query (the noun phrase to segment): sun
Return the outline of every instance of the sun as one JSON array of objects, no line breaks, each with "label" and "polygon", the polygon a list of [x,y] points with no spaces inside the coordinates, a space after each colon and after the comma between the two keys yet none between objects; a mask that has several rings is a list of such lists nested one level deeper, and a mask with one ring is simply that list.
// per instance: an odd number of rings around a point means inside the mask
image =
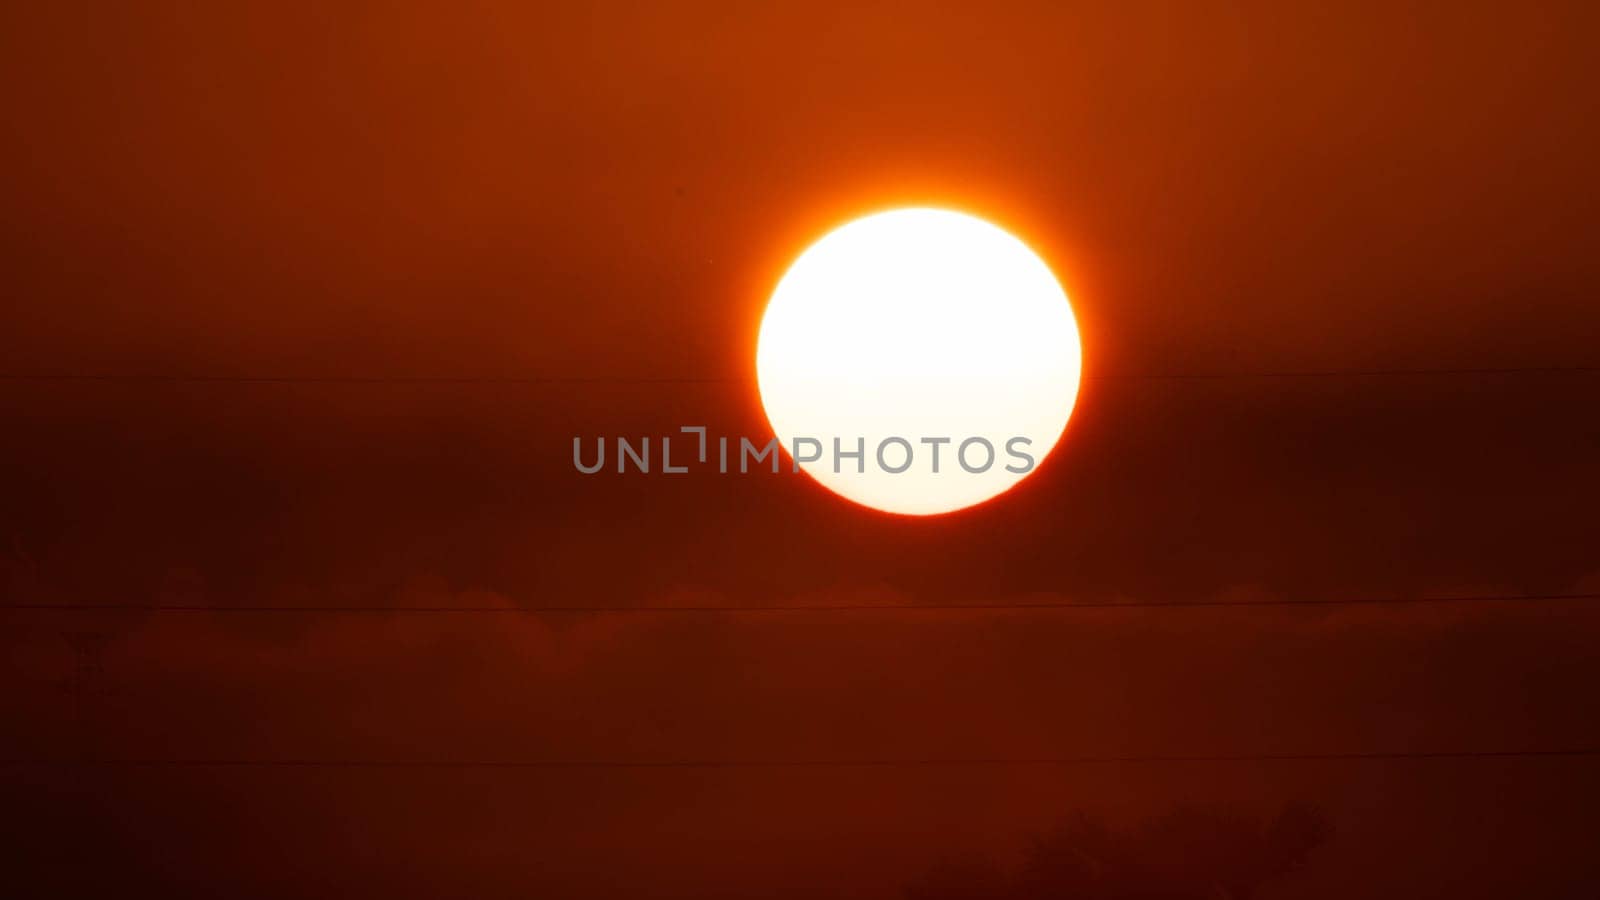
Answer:
[{"label": "sun", "polygon": [[762,404],[777,438],[799,467],[833,492],[862,505],[897,514],[931,515],[973,506],[1004,492],[1035,470],[1061,437],[1076,400],[1081,372],[1081,344],[1071,305],[1050,268],[1022,240],[972,215],[933,208],[905,208],[869,215],[827,233],[798,257],[774,289],[761,324],[755,361]]}]

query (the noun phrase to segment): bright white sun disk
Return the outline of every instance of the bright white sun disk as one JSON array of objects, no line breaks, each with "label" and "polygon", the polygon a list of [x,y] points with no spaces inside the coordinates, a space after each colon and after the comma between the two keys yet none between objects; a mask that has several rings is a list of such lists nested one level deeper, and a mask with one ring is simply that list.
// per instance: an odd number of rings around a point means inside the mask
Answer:
[{"label": "bright white sun disk", "polygon": [[[794,262],[773,293],[759,331],[757,371],[763,406],[784,449],[792,452],[798,439],[814,439],[823,450],[818,460],[802,462],[802,468],[829,489],[860,504],[895,513],[933,514],[967,507],[1005,491],[1032,471],[1059,439],[1072,410],[1080,381],[1081,351],[1078,332],[1066,295],[1045,263],[1016,237],[973,216],[937,209],[910,207],[861,218],[822,237]],[[975,437],[994,449],[993,462],[980,473],[970,472],[987,458],[982,443],[973,442],[958,460],[959,445]],[[864,447],[865,459],[835,458],[835,438],[847,454]]]}]

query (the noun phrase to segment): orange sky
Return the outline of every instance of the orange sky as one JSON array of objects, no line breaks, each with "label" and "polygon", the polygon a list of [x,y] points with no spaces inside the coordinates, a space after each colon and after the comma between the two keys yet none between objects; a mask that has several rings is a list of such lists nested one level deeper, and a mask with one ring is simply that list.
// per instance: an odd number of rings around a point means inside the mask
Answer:
[{"label": "orange sky", "polygon": [[[1031,599],[1164,602],[1600,591],[1594,520],[1600,489],[1593,372],[1141,381],[1143,375],[1596,366],[1599,129],[1589,45],[1600,23],[1589,4],[1421,4],[1013,4],[997,6],[649,4],[538,10],[526,4],[56,4],[0,11],[0,272],[0,600],[7,604],[404,605],[974,604]],[[0,613],[0,719],[6,759],[48,756],[724,758],[1176,753],[1594,746],[1595,612],[1572,603],[1380,609],[638,616]],[[0,771],[0,818],[30,881],[73,876],[182,896],[245,880],[263,895],[889,896],[945,853],[1015,859],[1033,835],[1082,810],[1126,822],[1196,800],[1256,814],[1295,800],[1325,808],[1338,832],[1275,896],[1590,896],[1594,760],[881,772]],[[860,212],[906,202],[955,204],[1013,229],[1056,268],[1081,320],[1088,382],[1062,448],[1025,485],[993,504],[927,523],[865,515],[798,477],[580,478],[569,465],[573,434],[761,433],[752,380],[755,325],[774,278],[807,241]],[[31,380],[12,376],[118,374],[620,378],[608,384],[279,384]],[[73,634],[108,636],[93,700],[74,692]]]}]

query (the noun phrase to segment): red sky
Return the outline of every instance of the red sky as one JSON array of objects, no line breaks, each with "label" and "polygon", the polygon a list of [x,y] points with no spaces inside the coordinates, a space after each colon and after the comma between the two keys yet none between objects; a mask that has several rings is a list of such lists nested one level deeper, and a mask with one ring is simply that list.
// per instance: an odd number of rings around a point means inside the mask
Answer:
[{"label": "red sky", "polygon": [[[1578,593],[1600,591],[1596,177],[1600,147],[1588,4],[1016,4],[996,6],[656,4],[540,10],[527,4],[149,4],[59,4],[0,12],[0,272],[0,600],[15,605],[379,606],[930,605],[1035,602],[1180,602]],[[1383,752],[1598,747],[1592,601],[1370,607],[694,614],[0,612],[4,758],[511,760],[850,759]],[[264,895],[890,896],[946,853],[981,853],[1013,864],[1031,837],[1080,812],[1128,823],[1194,801],[1261,815],[1290,800],[1324,809],[1337,832],[1274,896],[1592,896],[1596,760],[1526,758],[884,769],[568,770],[0,767],[0,818],[26,880],[86,891],[94,880],[171,895],[250,883]],[[992,504],[927,523],[863,514],[798,476],[586,477],[571,470],[572,435],[659,434],[689,423],[752,436],[764,429],[752,382],[754,325],[777,273],[807,241],[851,215],[908,202],[959,205],[1013,229],[1057,269],[1083,325],[1088,383],[1063,445],[1028,483]],[[600,378],[609,383],[292,383],[42,379],[46,375]],[[100,634],[99,670],[81,671],[71,643]]]}]

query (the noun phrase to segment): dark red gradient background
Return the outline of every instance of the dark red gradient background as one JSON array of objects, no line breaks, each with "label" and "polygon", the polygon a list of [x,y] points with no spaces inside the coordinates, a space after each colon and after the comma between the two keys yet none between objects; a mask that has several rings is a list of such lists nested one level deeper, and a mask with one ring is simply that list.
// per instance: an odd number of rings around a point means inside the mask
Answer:
[{"label": "dark red gradient background", "polygon": [[[216,606],[217,611],[0,610],[0,814],[8,895],[639,897],[892,897],[947,855],[980,854],[1011,866],[1034,836],[1077,814],[1127,824],[1192,802],[1257,816],[1294,801],[1321,809],[1335,833],[1272,897],[1593,897],[1600,765],[1595,757],[673,769],[312,766],[102,766],[91,759],[373,761],[919,760],[1437,752],[1599,747],[1600,601],[932,612],[905,605],[1316,600],[1600,592],[1600,191],[1593,5],[1578,3],[913,4],[65,3],[0,11],[0,591],[7,606]],[[910,202],[976,211],[1022,236],[1055,267],[1076,304],[1090,377],[1064,443],[1032,479],[990,505],[926,522],[867,514],[794,475],[579,476],[569,463],[572,436],[764,432],[752,375],[755,326],[773,279],[810,238],[855,214]],[[517,607],[777,606],[881,605],[885,610],[526,614]],[[474,607],[478,612],[226,612],[244,607]]]}]

